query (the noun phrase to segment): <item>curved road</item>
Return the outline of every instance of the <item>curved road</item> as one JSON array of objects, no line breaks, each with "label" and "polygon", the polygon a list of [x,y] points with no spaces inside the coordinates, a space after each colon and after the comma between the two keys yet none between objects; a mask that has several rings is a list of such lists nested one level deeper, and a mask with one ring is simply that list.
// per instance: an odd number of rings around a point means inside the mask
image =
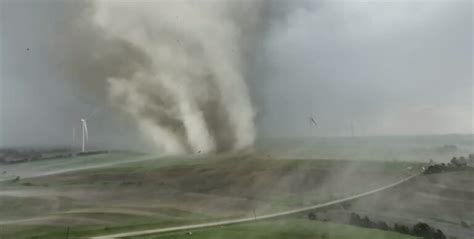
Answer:
[{"label": "curved road", "polygon": [[415,174],[396,182],[373,190],[352,196],[320,204],[315,205],[282,212],[263,215],[254,217],[250,217],[206,223],[189,225],[145,230],[123,233],[112,234],[106,235],[101,236],[91,237],[91,239],[107,239],[129,237],[134,236],[138,236],[161,233],[187,230],[204,228],[211,227],[228,225],[253,221],[273,218],[302,212],[315,209],[326,207],[345,202],[356,199],[376,193],[394,187],[403,183],[421,174],[422,172]]}]

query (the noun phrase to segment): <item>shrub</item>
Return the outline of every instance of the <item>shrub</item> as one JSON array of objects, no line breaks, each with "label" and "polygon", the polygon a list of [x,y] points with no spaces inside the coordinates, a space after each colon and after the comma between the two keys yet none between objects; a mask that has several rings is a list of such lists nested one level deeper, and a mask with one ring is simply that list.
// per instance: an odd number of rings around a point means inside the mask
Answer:
[{"label": "shrub", "polygon": [[404,225],[395,224],[394,227],[394,231],[404,234],[410,234],[410,231],[408,227]]},{"label": "shrub", "polygon": [[413,230],[412,230],[414,235],[417,236],[425,238],[432,238],[432,236],[434,233],[433,229],[427,224],[425,223],[418,223],[413,226]]},{"label": "shrub", "polygon": [[371,228],[375,228],[376,226],[376,224],[370,220],[366,215],[361,221],[361,225],[362,227]]},{"label": "shrub", "polygon": [[356,226],[361,226],[361,219],[359,215],[355,213],[351,213],[350,218],[350,224]]},{"label": "shrub", "polygon": [[434,237],[434,239],[446,239],[446,237],[442,231],[438,229],[435,234]]},{"label": "shrub", "polygon": [[389,229],[388,225],[384,222],[382,221],[380,221],[378,222],[376,227],[381,230],[388,231]]}]

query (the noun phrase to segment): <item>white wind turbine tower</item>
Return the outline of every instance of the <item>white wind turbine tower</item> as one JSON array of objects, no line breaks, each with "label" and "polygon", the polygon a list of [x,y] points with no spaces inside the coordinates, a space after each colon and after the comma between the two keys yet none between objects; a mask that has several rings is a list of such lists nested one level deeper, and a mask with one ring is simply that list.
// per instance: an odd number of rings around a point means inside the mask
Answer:
[{"label": "white wind turbine tower", "polygon": [[87,124],[85,119],[81,119],[82,125],[82,152],[85,152],[85,144],[88,140],[88,135]]}]

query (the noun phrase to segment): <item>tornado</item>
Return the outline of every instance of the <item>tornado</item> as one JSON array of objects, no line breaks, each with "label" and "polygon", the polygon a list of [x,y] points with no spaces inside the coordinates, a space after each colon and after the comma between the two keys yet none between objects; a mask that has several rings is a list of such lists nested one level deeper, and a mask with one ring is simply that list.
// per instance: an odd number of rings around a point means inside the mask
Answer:
[{"label": "tornado", "polygon": [[[130,65],[125,64],[128,74],[108,76],[104,79],[107,97],[114,107],[126,113],[133,118],[144,137],[166,153],[216,153],[252,149],[256,135],[254,122],[255,112],[246,82],[246,59],[251,48],[253,34],[259,21],[262,3],[258,1],[159,1],[143,2],[139,1],[119,2],[102,0],[93,2],[92,22],[110,43],[118,42],[130,46],[142,55],[142,64],[137,64],[130,60]],[[119,62],[127,62],[127,55],[122,55]]]}]

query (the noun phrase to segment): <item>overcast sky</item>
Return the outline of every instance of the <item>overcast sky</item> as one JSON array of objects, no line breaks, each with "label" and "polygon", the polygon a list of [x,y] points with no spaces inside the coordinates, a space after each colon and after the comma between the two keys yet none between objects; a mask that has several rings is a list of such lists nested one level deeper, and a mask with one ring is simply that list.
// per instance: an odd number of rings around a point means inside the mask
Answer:
[{"label": "overcast sky", "polygon": [[[344,1],[268,1],[262,21],[264,26],[256,39],[255,54],[248,60],[249,70],[247,77],[257,112],[256,122],[260,137],[349,136],[352,124],[356,135],[429,134],[473,133],[473,87],[472,60],[473,50],[472,1],[461,1],[392,1],[388,2]],[[68,81],[62,73],[60,61],[52,58],[57,37],[64,35],[66,23],[75,17],[75,9],[62,2],[1,0],[0,39],[0,145],[29,144],[65,144],[72,141],[72,126],[80,127],[78,119],[92,113],[96,119],[89,122],[97,143],[110,142],[128,144],[121,136],[133,137],[134,129],[130,120],[110,110],[101,97],[86,91]],[[309,120],[312,115],[318,123],[318,127],[312,127]]]},{"label": "overcast sky", "polygon": [[[253,79],[258,111],[258,123],[261,134],[278,136],[321,135],[340,136],[351,135],[351,121],[356,135],[422,134],[472,133],[473,129],[472,18],[472,1],[355,1],[306,1],[296,5],[284,5],[289,11],[274,11],[285,16],[272,20],[257,50]],[[311,127],[308,116],[314,116],[319,123],[318,127]]]},{"label": "overcast sky", "polygon": [[[89,122],[91,144],[97,144],[118,147],[129,146],[131,142],[138,142],[132,121],[112,109],[104,102],[103,91],[89,92],[73,81],[80,76],[65,68],[72,66],[63,60],[79,59],[83,56],[71,54],[66,46],[72,48],[81,48],[74,42],[68,45],[63,42],[77,36],[71,33],[86,34],[75,29],[68,29],[73,21],[77,20],[79,13],[84,10],[79,2],[46,0],[0,0],[1,17],[0,22],[1,49],[0,68],[0,145],[69,145],[75,140],[76,146],[80,139],[81,127],[80,118],[89,118]],[[73,140],[73,127],[77,137]],[[88,44],[95,44],[91,40]],[[89,69],[78,69],[84,71]]]}]

